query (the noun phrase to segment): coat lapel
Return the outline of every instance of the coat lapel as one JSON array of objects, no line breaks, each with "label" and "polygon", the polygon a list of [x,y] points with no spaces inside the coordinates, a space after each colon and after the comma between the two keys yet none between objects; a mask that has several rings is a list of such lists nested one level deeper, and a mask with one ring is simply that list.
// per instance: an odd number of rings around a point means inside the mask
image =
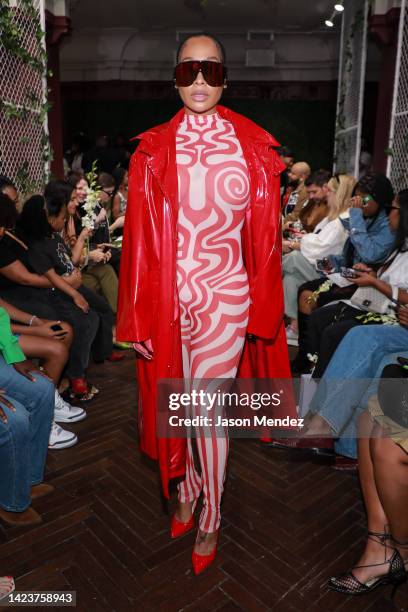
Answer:
[{"label": "coat lapel", "polygon": [[184,115],[184,109],[181,109],[173,118],[172,120],[157,130],[148,131],[137,137],[141,139],[140,147],[140,151],[148,155],[147,165],[156,179],[160,188],[171,208],[173,219],[177,221],[179,205],[178,190],[178,183],[176,157],[176,134],[178,126]]}]

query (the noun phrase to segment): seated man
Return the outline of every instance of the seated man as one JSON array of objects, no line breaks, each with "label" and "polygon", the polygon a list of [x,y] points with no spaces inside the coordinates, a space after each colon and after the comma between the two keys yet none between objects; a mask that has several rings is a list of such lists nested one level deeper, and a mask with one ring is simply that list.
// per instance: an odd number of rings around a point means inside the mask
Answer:
[{"label": "seated man", "polygon": [[0,485],[0,518],[10,525],[27,525],[41,523],[41,517],[30,507],[31,500],[53,491],[51,485],[42,484],[49,438],[55,403],[54,386],[25,356],[18,344],[18,339],[11,333],[10,320],[6,312],[2,308],[0,320]]},{"label": "seated man", "polygon": [[307,202],[308,200],[308,194],[305,187],[305,181],[309,176],[311,172],[310,166],[305,162],[297,162],[290,167],[287,171],[288,181],[286,192],[283,199],[283,225],[285,230],[288,227],[290,223],[295,222],[299,219],[300,212]]}]

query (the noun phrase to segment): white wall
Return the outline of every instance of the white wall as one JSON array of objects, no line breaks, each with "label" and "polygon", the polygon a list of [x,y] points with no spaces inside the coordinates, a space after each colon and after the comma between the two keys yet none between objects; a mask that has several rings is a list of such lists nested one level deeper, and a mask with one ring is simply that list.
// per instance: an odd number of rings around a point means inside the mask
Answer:
[{"label": "white wall", "polygon": [[373,14],[384,14],[393,8],[401,8],[401,0],[374,0],[373,4],[372,9]]},{"label": "white wall", "polygon": [[[178,44],[175,33],[137,33],[135,29],[117,28],[105,29],[81,29],[73,33],[63,41],[61,49],[61,81],[130,80],[171,80],[175,53]],[[273,42],[249,42],[245,33],[230,33],[219,35],[227,48],[229,73],[232,79],[239,80],[316,81],[336,80],[339,45],[338,32],[324,31],[317,33],[276,33]],[[272,67],[246,68],[246,49],[266,49],[275,50],[275,65]]]}]

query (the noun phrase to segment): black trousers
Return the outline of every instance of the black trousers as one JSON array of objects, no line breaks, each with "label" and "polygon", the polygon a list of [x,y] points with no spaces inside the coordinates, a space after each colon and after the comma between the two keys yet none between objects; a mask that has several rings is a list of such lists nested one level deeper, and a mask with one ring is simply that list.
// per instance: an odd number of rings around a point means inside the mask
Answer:
[{"label": "black trousers", "polygon": [[113,348],[113,339],[112,330],[115,319],[113,312],[105,298],[94,291],[82,285],[78,290],[88,302],[91,308],[98,316],[99,320],[99,324],[95,338],[92,347],[92,354],[95,361],[102,361],[111,355]]},{"label": "black trousers", "polygon": [[337,347],[350,329],[363,323],[355,317],[364,315],[364,312],[341,302],[336,304],[330,305],[317,309],[308,317],[307,344],[309,351],[313,354],[318,354],[318,360],[313,375],[314,378],[321,378],[327,367]]},{"label": "black trousers", "polygon": [[[331,308],[327,305],[334,301],[337,302],[342,299],[349,299],[356,290],[356,286],[350,286],[343,288],[334,285],[329,291],[321,293],[318,297],[316,312],[320,313],[313,318],[313,315],[307,315],[298,311],[299,343],[299,349],[296,358],[292,363],[296,370],[303,373],[309,372],[312,364],[307,357],[308,353],[314,354],[319,352],[321,329],[331,323],[335,315],[336,309],[334,304]],[[326,279],[322,278],[306,282],[300,286],[298,293],[298,301],[302,291],[316,291]],[[322,357],[322,364],[323,372],[327,364]],[[308,329],[311,324],[314,330]],[[348,318],[347,313],[342,319]],[[357,314],[362,314],[359,310]]]}]

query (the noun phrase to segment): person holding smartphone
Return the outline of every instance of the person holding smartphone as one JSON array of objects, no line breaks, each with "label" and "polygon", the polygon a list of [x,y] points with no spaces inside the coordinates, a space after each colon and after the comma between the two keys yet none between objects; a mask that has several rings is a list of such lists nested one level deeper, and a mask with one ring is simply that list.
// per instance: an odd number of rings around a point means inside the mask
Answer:
[{"label": "person holding smartphone", "polygon": [[30,506],[32,499],[52,492],[53,486],[43,483],[48,444],[54,411],[54,384],[34,363],[28,360],[21,347],[18,338],[12,333],[9,316],[6,310],[0,306],[0,464],[1,468],[0,489],[0,519],[10,526],[21,526],[41,523],[41,516]]},{"label": "person holding smartphone", "polygon": [[54,416],[49,441],[49,448],[53,450],[68,448],[76,444],[79,440],[74,433],[64,429],[56,423],[75,423],[82,420],[87,416],[84,409],[73,406],[63,399],[58,390],[62,373],[69,358],[69,353],[73,338],[73,330],[69,324],[59,321],[44,321],[34,315],[27,313],[0,299],[0,307],[6,311],[12,321],[11,326],[12,332],[17,335],[19,345],[28,359],[39,359],[45,372],[51,379],[55,386],[55,401]]},{"label": "person holding smartphone", "polygon": [[[408,189],[400,191],[389,207],[388,222],[395,238],[395,249],[380,268],[376,271],[370,266],[363,263],[357,263],[352,267],[357,273],[357,277],[349,280],[357,287],[372,287],[390,299],[390,305],[408,303]],[[313,374],[314,378],[321,378],[340,341],[352,327],[364,324],[363,311],[347,300],[342,300],[338,303],[326,306],[313,312],[309,319],[308,336],[308,345],[311,354],[317,354],[317,359]],[[380,317],[374,318],[371,323],[379,325],[383,323]]]},{"label": "person holding smartphone", "polygon": [[[388,214],[391,210],[394,194],[392,186],[388,178],[384,175],[370,173],[361,178],[356,185],[350,202],[347,216],[342,216],[341,220],[348,233],[348,238],[340,255],[330,254],[327,258],[331,273],[339,273],[343,267],[352,269],[355,264],[364,264],[370,268],[378,268],[387,258],[394,248],[396,235],[389,222]],[[340,286],[333,282],[329,285],[325,277],[303,283],[299,288],[297,300],[299,333],[299,350],[291,365],[293,372],[309,372],[312,366],[307,356],[314,352],[314,347],[309,346],[309,326],[313,324],[311,316],[314,311],[328,304],[350,299],[356,289],[356,285]]]}]

